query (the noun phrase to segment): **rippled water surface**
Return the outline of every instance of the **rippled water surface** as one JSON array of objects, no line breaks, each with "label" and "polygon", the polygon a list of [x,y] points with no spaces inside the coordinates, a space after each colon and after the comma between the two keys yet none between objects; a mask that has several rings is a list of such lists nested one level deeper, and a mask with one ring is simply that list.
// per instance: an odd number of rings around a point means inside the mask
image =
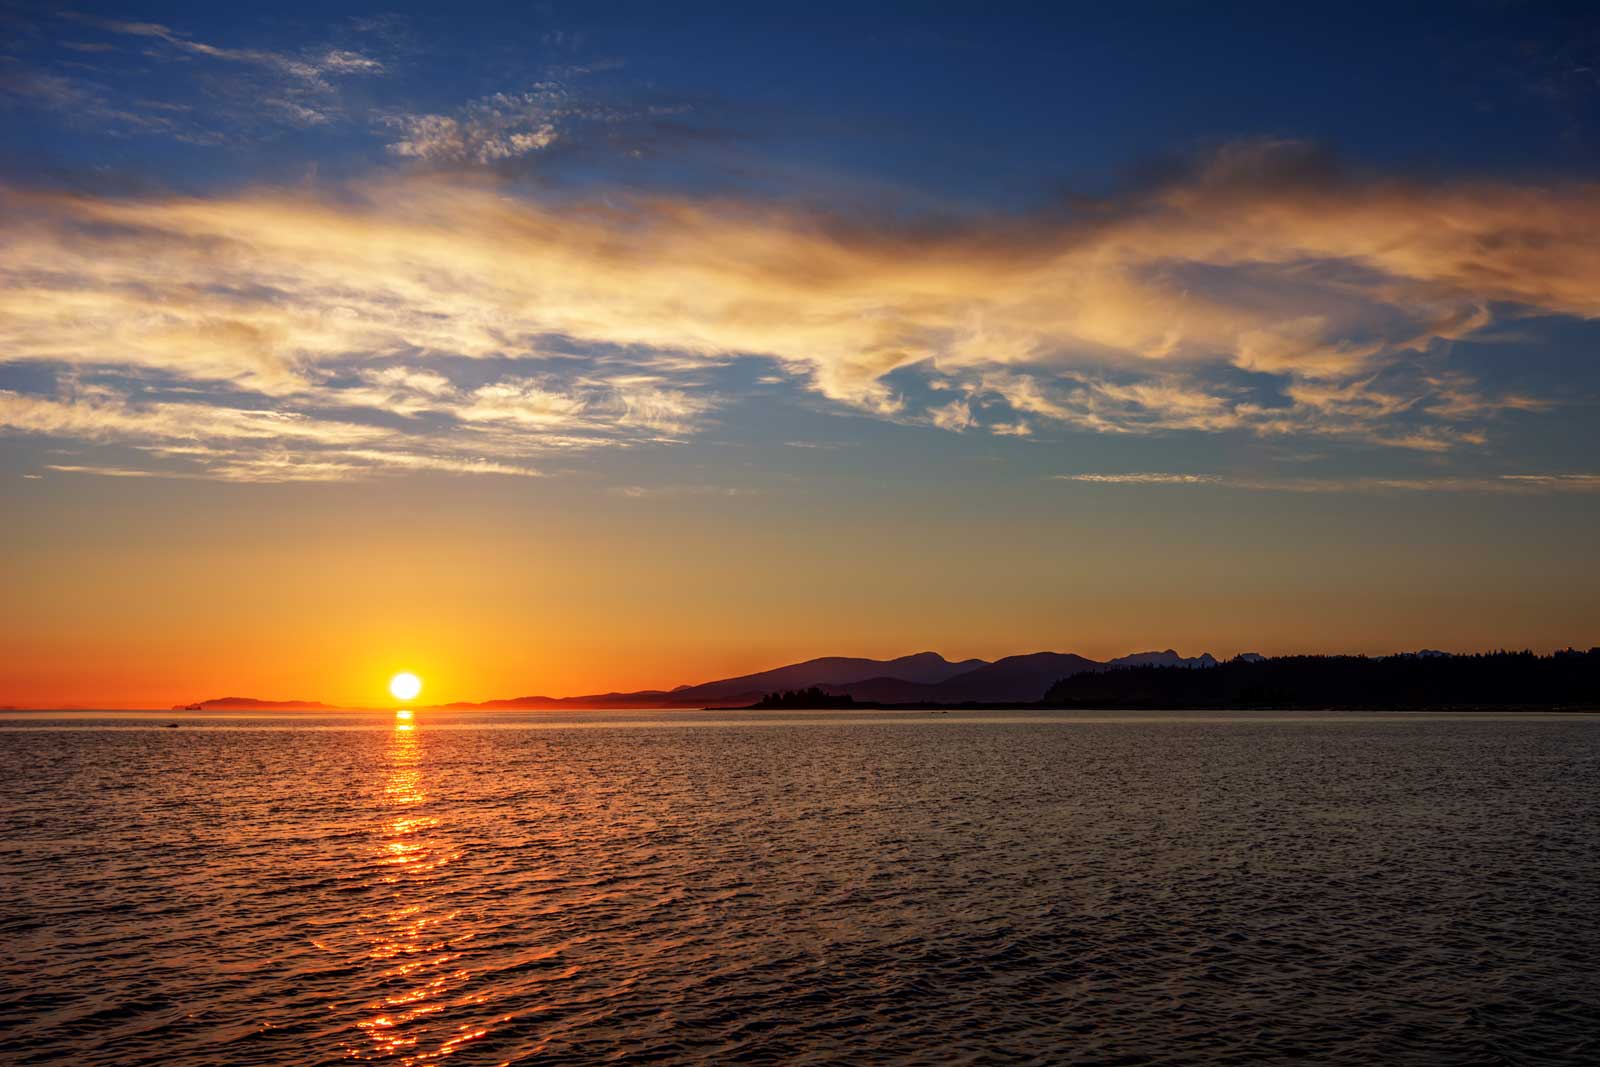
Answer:
[{"label": "rippled water surface", "polygon": [[1003,715],[754,717],[669,714],[480,719],[419,715],[409,730],[385,718],[227,720],[16,716],[0,723],[0,1062],[119,1065],[316,1064],[356,1059],[419,1063],[1202,1063],[1283,1061],[1457,1064],[1600,1062],[1600,721],[1592,717]]}]

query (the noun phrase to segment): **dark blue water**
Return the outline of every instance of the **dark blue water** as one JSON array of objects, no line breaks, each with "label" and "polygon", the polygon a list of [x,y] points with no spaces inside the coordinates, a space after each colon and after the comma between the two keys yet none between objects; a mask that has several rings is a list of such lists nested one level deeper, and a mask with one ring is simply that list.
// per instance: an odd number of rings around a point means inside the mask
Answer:
[{"label": "dark blue water", "polygon": [[385,1060],[401,1063],[1238,1063],[1591,1064],[1600,1061],[1600,720],[1593,717],[1002,715],[758,716],[658,714],[475,719],[418,717],[410,730],[381,718],[168,721],[12,718],[0,722],[0,1062],[172,1066]]}]

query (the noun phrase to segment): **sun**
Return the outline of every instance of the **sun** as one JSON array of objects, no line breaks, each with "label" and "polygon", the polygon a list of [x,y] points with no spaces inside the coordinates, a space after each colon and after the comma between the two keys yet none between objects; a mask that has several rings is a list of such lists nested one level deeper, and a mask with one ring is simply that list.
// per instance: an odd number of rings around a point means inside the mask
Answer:
[{"label": "sun", "polygon": [[421,679],[414,674],[407,672],[403,672],[395,675],[390,679],[389,690],[396,699],[403,701],[410,701],[416,698],[422,689]]}]

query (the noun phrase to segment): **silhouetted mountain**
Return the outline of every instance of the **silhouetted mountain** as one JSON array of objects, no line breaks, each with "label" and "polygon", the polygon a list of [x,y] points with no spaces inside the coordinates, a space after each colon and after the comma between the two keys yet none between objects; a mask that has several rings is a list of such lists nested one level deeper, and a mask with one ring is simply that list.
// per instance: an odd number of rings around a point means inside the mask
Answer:
[{"label": "silhouetted mountain", "polygon": [[828,692],[851,695],[857,702],[894,704],[1023,703],[1037,702],[1055,681],[1085,671],[1103,670],[1122,663],[1148,663],[1196,668],[1216,666],[1217,661],[1208,653],[1187,659],[1171,649],[1160,652],[1139,653],[1102,663],[1075,654],[1047,652],[1007,657],[992,663],[985,663],[932,685],[895,677],[877,677],[845,684],[819,683]]},{"label": "silhouetted mountain", "polygon": [[930,702],[934,699],[932,695],[937,688],[936,684],[918,683],[890,677],[879,677],[839,686],[822,686],[826,691],[841,695],[847,695],[862,703],[911,703]]},{"label": "silhouetted mountain", "polygon": [[1102,664],[1074,654],[1041,652],[1032,654],[1007,657],[962,673],[936,684],[917,684],[886,678],[869,679],[863,683],[822,687],[832,692],[849,694],[857,700],[890,703],[958,704],[971,702],[994,703],[1032,703],[1038,701],[1055,681],[1081,671],[1098,669]]},{"label": "silhouetted mountain", "polygon": [[[1054,682],[1084,670],[1102,670],[1110,666],[1075,654],[1047,652],[1007,657],[992,663],[977,659],[953,662],[934,652],[924,652],[888,660],[853,657],[822,657],[761,672],[666,690],[657,689],[566,697],[530,696],[475,703],[460,702],[441,706],[448,710],[504,710],[705,707],[748,707],[772,693],[817,688],[831,695],[850,695],[857,703],[1034,703]],[[1216,661],[1208,654],[1190,660],[1170,650],[1123,657],[1202,667]]]},{"label": "silhouetted mountain", "polygon": [[316,701],[291,700],[287,701],[275,701],[231,696],[201,701],[186,705],[177,705],[170,709],[175,711],[220,710],[272,710],[276,711],[297,710],[336,710],[332,706]]},{"label": "silhouetted mountain", "polygon": [[1251,661],[1240,658],[1206,670],[1140,666],[1097,672],[1080,672],[1051,686],[1043,701],[1052,706],[1091,708],[1380,708],[1389,709],[1463,707],[1600,707],[1600,648],[1584,653],[1570,650],[1541,658],[1529,652],[1461,656],[1404,654],[1376,659],[1350,656],[1291,656]]},{"label": "silhouetted mountain", "polygon": [[720,701],[753,693],[761,695],[779,690],[791,690],[814,686],[841,687],[871,679],[888,678],[914,684],[938,683],[986,665],[984,660],[970,660],[954,663],[933,652],[923,652],[890,660],[844,657],[824,657],[753,674],[714,681],[673,690],[671,696],[702,701]]},{"label": "silhouetted mountain", "polygon": [[949,680],[936,687],[934,700],[938,702],[960,703],[970,701],[1002,703],[1039,701],[1056,680],[1099,668],[1101,664],[1078,655],[1067,653],[1039,652],[1034,654],[1006,657]]},{"label": "silhouetted mountain", "polygon": [[1141,666],[1173,666],[1193,668],[1204,668],[1214,666],[1219,662],[1209,653],[1204,653],[1198,657],[1184,658],[1172,649],[1158,652],[1154,651],[1133,654],[1115,658],[1107,662],[1106,668]]},{"label": "silhouetted mountain", "polygon": [[888,660],[848,657],[824,657],[752,674],[664,690],[604,693],[561,698],[530,696],[476,703],[460,702],[441,706],[448,710],[528,710],[552,708],[746,707],[773,692],[801,690],[815,685],[833,693],[850,684],[873,678],[910,686],[943,681],[987,664],[984,660],[948,661],[935,652],[924,652]]}]

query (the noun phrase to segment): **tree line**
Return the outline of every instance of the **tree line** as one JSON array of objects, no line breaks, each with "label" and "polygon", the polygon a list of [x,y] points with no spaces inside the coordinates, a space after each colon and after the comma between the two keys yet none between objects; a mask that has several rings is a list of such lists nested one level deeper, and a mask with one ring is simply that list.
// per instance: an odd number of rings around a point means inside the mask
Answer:
[{"label": "tree line", "polygon": [[1375,658],[1360,656],[1287,656],[1254,661],[1238,659],[1203,669],[1141,666],[1077,674],[1059,681],[1048,690],[1042,704],[1081,708],[1359,708],[1408,709],[1431,708],[1600,708],[1600,647],[1584,652],[1570,649],[1543,657],[1528,651],[1457,655],[1403,655]]},{"label": "tree line", "polygon": [[789,691],[780,691],[767,694],[751,707],[758,709],[824,709],[853,707],[855,702],[852,696],[845,694],[831,694],[816,686]]}]

